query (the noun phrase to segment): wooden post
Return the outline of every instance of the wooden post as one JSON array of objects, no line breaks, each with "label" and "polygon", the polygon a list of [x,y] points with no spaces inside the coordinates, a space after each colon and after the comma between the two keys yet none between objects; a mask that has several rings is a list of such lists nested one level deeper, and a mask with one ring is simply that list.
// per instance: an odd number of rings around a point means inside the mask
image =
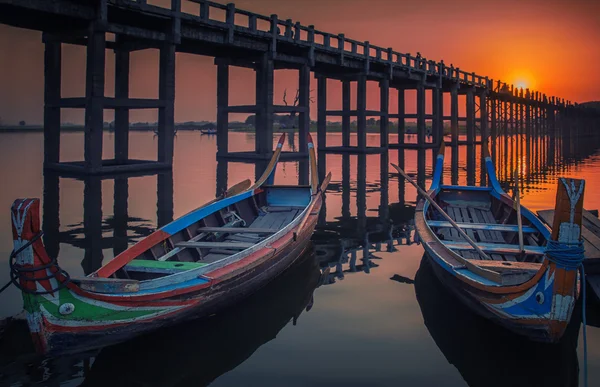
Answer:
[{"label": "wooden post", "polygon": [[217,123],[216,121],[217,129],[217,155],[224,156],[228,154],[228,114],[229,100],[228,96],[229,92],[229,65],[221,63],[217,64]]},{"label": "wooden post", "polygon": [[158,173],[157,180],[157,224],[159,228],[173,221],[173,171]]},{"label": "wooden post", "polygon": [[[114,128],[115,134],[114,144],[115,158],[118,162],[123,163],[127,162],[128,158],[129,136],[129,108],[118,107],[115,110]],[[129,98],[129,83],[130,55],[129,51],[122,49],[115,49],[115,96],[117,99],[124,100]]]},{"label": "wooden post", "polygon": [[342,144],[345,148],[350,146],[350,131],[351,119],[350,115],[351,103],[351,92],[350,81],[346,80],[342,80],[342,108],[343,112],[342,121]]},{"label": "wooden post", "polygon": [[488,147],[488,123],[487,100],[487,96],[486,92],[482,92],[479,96],[480,104],[480,124],[481,146],[481,152],[480,156],[481,164],[481,172],[480,181],[482,187],[486,185],[487,174],[485,170],[485,154],[489,151],[484,147]]},{"label": "wooden post", "polygon": [[497,151],[496,147],[497,129],[497,113],[496,98],[489,99],[490,103],[491,117],[490,132],[491,142],[490,140],[491,152],[492,159],[496,164]]},{"label": "wooden post", "polygon": [[405,118],[405,90],[406,89],[402,88],[397,89],[398,93],[398,144],[404,144],[405,140],[405,131],[406,127]]},{"label": "wooden post", "polygon": [[271,156],[273,149],[273,98],[274,76],[274,64],[273,60],[269,58],[268,54],[263,54],[262,58],[257,65],[256,72],[256,94],[257,112],[255,146],[256,152],[262,155]]},{"label": "wooden post", "polygon": [[160,50],[159,77],[159,98],[164,105],[159,109],[158,120],[158,161],[171,165],[173,162],[174,138],[175,133],[174,122],[175,77],[175,45],[170,43],[165,43]]},{"label": "wooden post", "polygon": [[298,106],[305,109],[299,113],[299,144],[300,152],[307,152],[307,137],[310,127],[310,66],[304,65],[299,68],[299,97]]},{"label": "wooden post", "polygon": [[380,146],[383,148],[387,148],[389,143],[389,120],[388,116],[389,110],[389,81],[386,77],[385,79],[381,80],[379,85],[380,87],[380,111],[382,114],[380,117]]},{"label": "wooden post", "polygon": [[359,150],[364,151],[366,148],[366,83],[367,81],[365,73],[358,76],[357,83],[357,143]]},{"label": "wooden post", "polygon": [[451,93],[451,143],[452,147],[458,146],[458,140],[459,124],[458,117],[459,113],[458,102],[458,83],[452,84]]},{"label": "wooden post", "polygon": [[326,124],[327,116],[326,112],[327,108],[327,78],[323,75],[318,74],[317,79],[317,105],[318,103],[317,112],[317,135],[318,149],[322,150],[326,148]]},{"label": "wooden post", "polygon": [[471,88],[467,90],[466,99],[466,110],[467,118],[466,116],[467,130],[467,145],[473,145],[475,141],[475,94],[473,88]]},{"label": "wooden post", "polygon": [[44,171],[43,178],[43,199],[42,204],[43,206],[42,229],[44,233],[44,244],[47,252],[50,258],[54,258],[58,257],[60,249],[60,191],[59,174],[48,171]]},{"label": "wooden post", "polygon": [[103,259],[102,247],[102,186],[100,177],[96,176],[89,176],[84,179],[83,217],[84,238],[86,245],[90,247],[85,249],[84,257],[81,263],[84,274],[87,275],[95,271],[101,267]]},{"label": "wooden post", "polygon": [[432,142],[438,147],[440,139],[439,132],[439,127],[441,119],[439,106],[440,104],[440,94],[441,90],[438,88],[431,89],[432,93],[432,129],[431,127],[432,133]]},{"label": "wooden post", "polygon": [[418,84],[417,89],[417,139],[419,147],[424,147],[425,143],[426,130],[425,113],[425,87],[422,82]]},{"label": "wooden post", "polygon": [[57,163],[60,161],[60,127],[61,123],[59,102],[61,97],[61,43],[54,41],[45,42],[44,61],[44,164]]},{"label": "wooden post", "polygon": [[90,29],[88,39],[86,67],[86,96],[85,119],[84,150],[84,156],[85,160],[84,165],[86,172],[91,173],[98,172],[102,166],[103,119],[104,107],[105,63],[105,33],[96,28],[96,22],[92,22]]},{"label": "wooden post", "polygon": [[526,152],[526,161],[527,159],[526,165],[529,170],[531,163],[531,106],[530,93],[527,88],[525,96],[526,100],[525,111],[525,130]]},{"label": "wooden post", "polygon": [[114,236],[113,250],[114,256],[116,256],[128,248],[127,226],[128,220],[128,181],[127,177],[119,177],[114,180],[114,196],[113,203],[114,223],[113,238]]}]

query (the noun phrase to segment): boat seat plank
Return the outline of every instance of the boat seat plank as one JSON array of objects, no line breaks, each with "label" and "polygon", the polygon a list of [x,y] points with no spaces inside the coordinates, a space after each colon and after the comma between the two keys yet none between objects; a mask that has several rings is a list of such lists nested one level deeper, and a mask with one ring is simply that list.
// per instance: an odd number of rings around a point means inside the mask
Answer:
[{"label": "boat seat plank", "polygon": [[[460,227],[464,229],[481,230],[485,230],[503,232],[518,232],[518,225],[502,225],[498,224],[478,223],[474,223],[456,222]],[[428,221],[428,224],[432,227],[447,228],[451,228],[453,227],[450,222],[446,221]],[[534,233],[538,231],[532,227],[528,226],[523,226],[523,233]]]},{"label": "boat seat plank", "polygon": [[267,234],[271,234],[275,233],[280,230],[276,228],[257,228],[235,227],[202,227],[197,230],[201,232],[216,233],[214,232],[223,233],[252,233]]},{"label": "boat seat plank", "polygon": [[240,249],[242,250],[254,246],[254,243],[232,242],[180,242],[176,244],[176,247],[197,248],[217,248],[236,249]]},{"label": "boat seat plank", "polygon": [[163,261],[134,259],[124,267],[127,272],[143,272],[152,273],[171,274],[204,266],[204,263],[194,262]]},{"label": "boat seat plank", "polygon": [[256,243],[260,242],[260,241],[265,238],[259,237],[254,237],[250,236],[247,234],[234,234],[229,236],[225,239],[228,241],[234,241],[252,243]]},{"label": "boat seat plank", "polygon": [[[518,254],[521,252],[518,245],[503,244],[491,243],[478,243],[478,246],[485,252],[489,252],[501,254],[505,253],[510,254]],[[472,246],[468,242],[452,241],[443,242],[445,246],[451,249],[460,250],[474,250]],[[525,253],[533,255],[543,255],[545,252],[545,247],[541,246],[531,246],[525,245]]]}]

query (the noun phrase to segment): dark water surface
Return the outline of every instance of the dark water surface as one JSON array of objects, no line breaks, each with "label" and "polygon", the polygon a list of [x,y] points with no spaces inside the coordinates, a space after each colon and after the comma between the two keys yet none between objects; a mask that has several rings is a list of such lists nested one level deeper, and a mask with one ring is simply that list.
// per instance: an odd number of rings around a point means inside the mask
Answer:
[{"label": "dark water surface", "polygon": [[[7,319],[22,311],[21,293],[13,286],[0,295],[0,385],[131,385],[298,386],[467,386],[578,386],[582,367],[582,333],[580,305],[564,340],[557,345],[535,344],[500,328],[466,310],[437,281],[423,257],[422,246],[406,243],[415,206],[416,189],[400,180],[388,163],[398,163],[425,185],[430,183],[433,151],[393,150],[383,155],[320,155],[320,171],[331,171],[333,176],[311,252],[282,276],[240,304],[207,319],[172,327],[96,352],[55,359],[40,359],[30,355],[31,346],[23,321]],[[126,178],[78,180],[42,174],[43,134],[0,133],[0,286],[9,281],[8,257],[12,249],[9,206],[18,197],[42,197],[45,240],[50,255],[57,255],[61,266],[75,276],[89,273],[156,228],[214,198],[216,192],[263,171],[261,165],[215,161],[216,138],[193,132],[177,133],[173,173]],[[600,154],[592,150],[532,158],[504,151],[499,143],[499,173],[502,180],[517,168],[526,180],[522,203],[534,210],[554,207],[557,175],[586,178],[585,208],[600,208]],[[480,184],[480,164],[471,157],[480,154],[479,147],[471,151],[464,145],[453,157],[447,148],[446,183]],[[589,386],[600,386],[600,328],[588,325]],[[150,133],[130,133],[131,158],[156,158],[157,139]],[[277,184],[294,184],[307,180],[307,162],[287,162],[279,164],[276,176]],[[80,160],[83,156],[83,133],[64,133],[61,138],[61,160]],[[230,150],[249,150],[254,144],[253,134],[231,133]],[[105,158],[112,157],[113,134],[105,133]],[[298,138],[288,138],[284,150],[296,150]],[[331,134],[327,145],[341,144],[341,134]],[[368,145],[379,145],[378,135],[368,135]],[[599,320],[592,312],[587,323],[600,326]]]}]

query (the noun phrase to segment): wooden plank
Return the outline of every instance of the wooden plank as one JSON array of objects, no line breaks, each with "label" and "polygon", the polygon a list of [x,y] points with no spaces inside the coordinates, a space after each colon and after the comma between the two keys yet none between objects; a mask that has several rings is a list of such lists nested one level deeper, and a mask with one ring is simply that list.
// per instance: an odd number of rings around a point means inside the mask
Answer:
[{"label": "wooden plank", "polygon": [[[493,214],[491,210],[483,210],[482,209],[481,214],[483,216],[484,222],[489,223],[487,224],[497,225],[497,221]],[[507,242],[503,235],[500,231],[492,231],[491,234],[494,239],[499,242],[503,243]],[[508,226],[512,227],[514,225],[499,225],[502,226]],[[529,226],[525,229],[529,230]]]},{"label": "wooden plank", "polygon": [[[491,237],[489,231],[488,231],[484,228],[480,229],[476,229],[476,232],[482,242],[492,242]],[[477,214],[475,209],[470,207],[467,210],[469,213],[474,223],[482,223]]]},{"label": "wooden plank", "polygon": [[[458,207],[454,207],[453,209],[455,213],[456,220],[460,222],[469,221],[468,214],[465,220],[462,210],[464,209]],[[480,259],[479,255],[467,249],[461,252],[463,257],[476,260]],[[466,229],[465,232],[474,242],[476,240],[473,231],[470,229]],[[460,239],[463,240],[462,236]]]},{"label": "wooden plank", "polygon": [[107,278],[89,277],[83,278],[71,278],[71,281],[76,284],[82,289],[93,292],[100,293],[111,293],[134,292],[139,291],[139,281],[130,279]]},{"label": "wooden plank", "polygon": [[[453,227],[450,230],[450,240],[462,240],[457,230]],[[454,213],[454,208],[450,206],[447,207],[447,212],[450,217],[456,222],[456,217]]]},{"label": "wooden plank", "polygon": [[276,228],[255,228],[249,229],[251,228],[233,227],[202,227],[198,229],[201,232],[207,232],[212,233],[216,232],[223,233],[236,233],[234,234],[243,233],[252,233],[271,234],[275,233],[280,230]]},{"label": "wooden plank", "polygon": [[[518,245],[501,244],[493,243],[478,243],[478,247],[480,247],[483,251],[488,252],[500,253],[519,254],[520,250]],[[457,241],[451,241],[447,242],[443,242],[445,246],[451,249],[460,250],[473,250],[473,247],[469,244],[465,242]],[[545,247],[535,246],[525,246],[525,250],[526,254],[537,255],[543,255],[545,251]]]},{"label": "wooden plank", "polygon": [[[499,232],[517,232],[518,230],[517,225],[502,225],[498,224],[478,223],[471,223],[457,222],[460,227],[464,229],[482,230],[486,230],[492,232],[494,231]],[[429,227],[452,228],[451,222],[443,221],[428,221]],[[526,233],[534,233],[539,231],[529,226],[524,226],[522,230]]]},{"label": "wooden plank", "polygon": [[515,255],[507,254],[505,254],[501,257],[504,257],[505,260],[511,262],[518,262],[518,261]]},{"label": "wooden plank", "polygon": [[192,248],[218,248],[235,249],[239,249],[243,250],[244,249],[249,248],[255,245],[254,243],[230,242],[180,242],[176,244],[177,247]]}]

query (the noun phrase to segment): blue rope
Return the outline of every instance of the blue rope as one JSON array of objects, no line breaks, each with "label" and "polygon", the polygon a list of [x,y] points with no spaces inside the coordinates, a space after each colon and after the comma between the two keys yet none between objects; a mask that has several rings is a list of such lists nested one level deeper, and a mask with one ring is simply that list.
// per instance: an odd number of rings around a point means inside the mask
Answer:
[{"label": "blue rope", "polygon": [[585,272],[583,263],[584,257],[584,249],[583,240],[575,244],[568,244],[550,240],[548,240],[546,255],[549,260],[569,270],[575,270],[579,269],[581,273],[582,299],[582,312],[583,334],[584,370],[584,386],[588,387],[587,356],[587,335],[586,328],[587,324],[586,317],[586,287]]}]

